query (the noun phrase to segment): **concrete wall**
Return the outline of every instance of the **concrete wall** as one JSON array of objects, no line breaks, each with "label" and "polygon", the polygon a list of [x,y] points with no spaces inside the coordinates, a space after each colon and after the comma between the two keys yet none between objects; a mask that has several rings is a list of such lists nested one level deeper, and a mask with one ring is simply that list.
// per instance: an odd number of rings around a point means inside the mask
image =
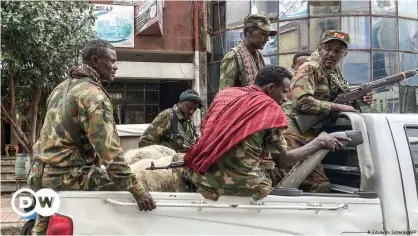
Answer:
[{"label": "concrete wall", "polygon": [[145,62],[119,61],[118,65],[118,69],[116,75],[117,78],[123,78],[146,79],[158,79],[156,80],[164,79],[187,80],[191,80],[195,77],[193,69],[194,69],[194,63],[167,63]]}]

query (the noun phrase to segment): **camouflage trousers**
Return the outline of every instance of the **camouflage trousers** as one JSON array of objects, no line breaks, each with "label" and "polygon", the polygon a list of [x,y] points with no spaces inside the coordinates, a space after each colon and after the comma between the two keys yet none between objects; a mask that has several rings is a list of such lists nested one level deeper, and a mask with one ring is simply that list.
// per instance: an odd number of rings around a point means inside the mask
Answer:
[{"label": "camouflage trousers", "polygon": [[[87,166],[67,168],[59,168],[46,165],[42,168],[36,168],[32,167],[31,173],[28,178],[28,184],[35,191],[42,188],[49,188],[58,191],[72,191],[70,190],[79,191],[118,191],[120,190],[115,183],[111,182],[108,177],[106,171],[96,166]],[[42,216],[38,214],[32,232],[33,235],[46,235],[49,221],[49,217]],[[39,181],[36,181],[35,175],[40,176]]]},{"label": "camouflage trousers", "polygon": [[[299,189],[309,192],[318,192],[325,193],[330,192],[330,183],[325,173],[322,163],[320,163],[307,177],[302,183],[299,187]],[[306,144],[313,140],[317,135],[314,133],[307,132],[302,134],[296,126],[293,120],[288,117],[288,127],[285,134],[286,141],[289,149],[292,150],[301,147]],[[282,169],[276,167],[272,170],[269,171],[270,178],[272,179],[273,185],[274,187],[278,185],[283,178],[289,173],[292,168],[299,164],[297,163],[289,167]]]},{"label": "camouflage trousers", "polygon": [[[185,172],[185,168],[174,168],[176,169],[172,169],[172,175],[174,179],[175,186],[176,192],[196,192],[196,186],[187,176]],[[175,162],[183,162],[184,158],[183,160],[184,155],[182,154],[176,154],[175,156],[174,154],[172,161]]]}]

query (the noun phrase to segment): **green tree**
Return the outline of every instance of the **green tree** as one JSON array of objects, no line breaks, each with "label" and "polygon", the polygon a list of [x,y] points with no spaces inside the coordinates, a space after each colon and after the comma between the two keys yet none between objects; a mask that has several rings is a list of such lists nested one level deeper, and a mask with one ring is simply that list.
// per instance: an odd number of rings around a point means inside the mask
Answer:
[{"label": "green tree", "polygon": [[79,65],[81,61],[81,50],[84,44],[95,37],[92,28],[96,19],[94,13],[94,6],[91,2],[83,1],[58,1],[54,2],[48,1],[1,1],[1,74],[2,86],[1,109],[1,118],[12,125],[13,131],[23,149],[32,156],[32,148],[39,135],[46,110],[46,101],[47,97],[54,87],[61,82],[67,75],[70,67]]}]

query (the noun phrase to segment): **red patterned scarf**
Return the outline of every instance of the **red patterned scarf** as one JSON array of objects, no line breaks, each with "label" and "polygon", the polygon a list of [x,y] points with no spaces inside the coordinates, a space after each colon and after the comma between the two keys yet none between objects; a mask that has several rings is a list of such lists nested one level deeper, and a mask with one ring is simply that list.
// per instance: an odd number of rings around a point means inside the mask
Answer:
[{"label": "red patterned scarf", "polygon": [[244,87],[234,87],[222,90],[216,96],[211,106],[205,119],[202,123],[202,135],[197,142],[184,157],[184,162],[187,167],[197,172],[206,172],[213,163],[215,162],[234,146],[256,132],[271,128],[287,127],[287,122],[286,117],[282,109],[273,99],[268,96],[256,85]]}]

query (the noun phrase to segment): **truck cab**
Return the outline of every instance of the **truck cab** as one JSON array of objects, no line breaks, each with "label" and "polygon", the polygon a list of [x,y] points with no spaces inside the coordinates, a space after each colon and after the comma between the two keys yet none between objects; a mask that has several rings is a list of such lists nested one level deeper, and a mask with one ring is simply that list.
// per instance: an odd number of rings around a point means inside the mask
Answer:
[{"label": "truck cab", "polygon": [[402,114],[368,114],[342,113],[324,128],[329,132],[352,130],[361,132],[362,143],[354,147],[347,147],[335,152],[328,152],[323,160],[324,167],[332,185],[331,193],[309,193],[295,189],[277,188],[267,197],[258,201],[245,197],[221,196],[218,201],[207,200],[197,193],[183,193],[151,192],[158,208],[150,212],[140,212],[130,193],[121,192],[64,191],[59,193],[61,203],[58,213],[52,216],[48,230],[53,234],[118,234],[175,234],[179,235],[198,234],[238,234],[242,235],[259,234],[289,235],[310,234],[330,235],[343,234],[395,234],[416,233],[418,229],[418,116]]}]

